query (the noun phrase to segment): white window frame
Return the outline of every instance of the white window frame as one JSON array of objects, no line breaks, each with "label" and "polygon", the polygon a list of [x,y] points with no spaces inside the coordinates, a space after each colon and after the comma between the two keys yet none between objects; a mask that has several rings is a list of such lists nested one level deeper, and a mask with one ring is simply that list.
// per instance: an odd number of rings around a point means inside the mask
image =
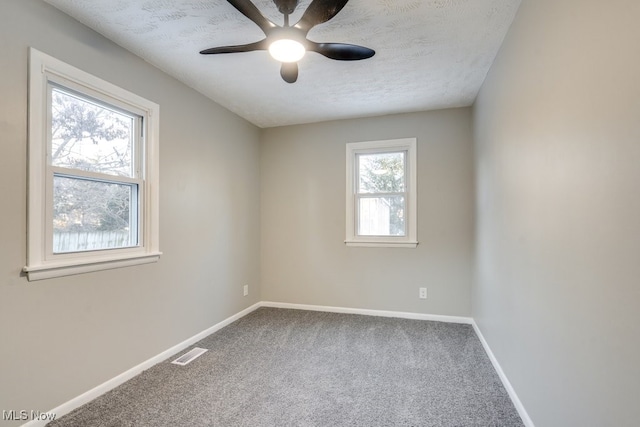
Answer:
[{"label": "white window frame", "polygon": [[[158,166],[159,105],[32,48],[29,57],[29,67],[28,212],[27,264],[23,269],[29,281],[38,280],[155,262],[159,259],[159,179]],[[49,142],[48,115],[50,98],[48,94],[50,83],[99,99],[142,117],[141,139],[137,148],[139,172],[135,178],[127,180],[138,185],[138,245],[133,247],[68,253],[53,253],[52,243],[53,235],[53,214],[52,210],[53,174],[58,169],[49,164]],[[118,177],[114,182],[127,181]],[[88,172],[81,175],[92,175]]]},{"label": "white window frame", "polygon": [[[357,142],[346,144],[346,238],[345,242],[347,246],[362,247],[391,247],[414,248],[418,246],[417,232],[417,138],[404,138],[389,140]],[[405,173],[406,231],[405,236],[361,236],[357,234],[358,227],[357,192],[358,178],[357,159],[359,154],[372,154],[390,152],[402,152],[406,152],[405,163]]]}]

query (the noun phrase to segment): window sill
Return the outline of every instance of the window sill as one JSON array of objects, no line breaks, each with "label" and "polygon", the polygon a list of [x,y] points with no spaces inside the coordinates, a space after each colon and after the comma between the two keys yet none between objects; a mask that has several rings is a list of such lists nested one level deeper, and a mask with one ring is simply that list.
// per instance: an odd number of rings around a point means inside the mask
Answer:
[{"label": "window sill", "polygon": [[388,241],[364,241],[346,240],[345,242],[346,246],[353,247],[383,247],[406,248],[416,248],[419,242],[415,241],[392,242]]},{"label": "window sill", "polygon": [[129,255],[125,257],[117,258],[109,258],[93,259],[82,261],[75,260],[73,263],[53,262],[41,265],[25,266],[22,271],[26,273],[28,281],[34,281],[98,271],[157,262],[160,258],[161,252],[155,252],[136,255]]}]

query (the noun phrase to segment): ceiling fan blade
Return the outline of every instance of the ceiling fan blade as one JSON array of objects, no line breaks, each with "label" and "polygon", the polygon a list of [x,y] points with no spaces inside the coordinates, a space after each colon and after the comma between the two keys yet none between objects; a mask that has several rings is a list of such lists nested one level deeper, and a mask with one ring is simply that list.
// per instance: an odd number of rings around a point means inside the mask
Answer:
[{"label": "ceiling fan blade", "polygon": [[316,25],[326,22],[333,18],[346,4],[349,0],[313,0],[304,13],[302,17],[294,26],[306,32],[304,34],[308,33],[310,29]]},{"label": "ceiling fan blade", "polygon": [[280,74],[284,81],[288,83],[293,83],[297,81],[298,75],[298,66],[296,62],[286,63],[282,63]]},{"label": "ceiling fan blade", "polygon": [[356,45],[339,43],[316,43],[308,41],[308,46],[307,50],[319,53],[331,59],[349,61],[360,60],[369,58],[375,55],[375,51],[365,47]]},{"label": "ceiling fan blade", "polygon": [[227,53],[248,52],[259,50],[264,50],[268,49],[268,45],[265,38],[264,40],[257,42],[241,45],[230,46],[216,47],[207,49],[200,51],[200,54],[208,55],[209,54],[223,54]]},{"label": "ceiling fan blade", "polygon": [[270,30],[278,26],[272,22],[264,16],[250,0],[227,0],[230,4],[261,28],[263,32],[267,35]]}]

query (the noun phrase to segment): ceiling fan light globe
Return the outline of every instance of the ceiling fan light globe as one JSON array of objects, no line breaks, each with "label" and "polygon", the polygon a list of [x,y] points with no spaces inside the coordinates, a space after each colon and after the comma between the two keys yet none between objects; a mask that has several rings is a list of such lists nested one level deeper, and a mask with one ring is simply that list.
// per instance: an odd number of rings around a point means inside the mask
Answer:
[{"label": "ceiling fan light globe", "polygon": [[300,42],[289,39],[280,39],[271,43],[268,49],[272,57],[278,61],[287,63],[296,62],[303,58],[306,52],[305,48]]}]

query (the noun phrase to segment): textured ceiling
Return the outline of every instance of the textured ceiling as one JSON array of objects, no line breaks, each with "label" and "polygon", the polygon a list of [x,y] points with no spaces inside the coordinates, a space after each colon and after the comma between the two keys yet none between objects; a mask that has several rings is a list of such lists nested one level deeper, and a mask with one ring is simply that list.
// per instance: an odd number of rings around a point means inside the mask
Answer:
[{"label": "textured ceiling", "polygon": [[[377,51],[373,58],[360,61],[335,61],[310,51],[299,63],[300,74],[296,84],[285,83],[280,76],[280,66],[266,51],[204,56],[197,52],[208,47],[249,43],[265,38],[260,29],[224,0],[44,0],[258,126],[267,127],[406,112],[465,106],[472,104],[520,4],[520,0],[351,0],[332,20],[311,29],[308,39],[318,42],[337,42],[363,45]],[[282,26],[282,17],[271,0],[253,0],[265,17]],[[294,24],[312,0],[300,0],[298,8],[290,19]]]}]

